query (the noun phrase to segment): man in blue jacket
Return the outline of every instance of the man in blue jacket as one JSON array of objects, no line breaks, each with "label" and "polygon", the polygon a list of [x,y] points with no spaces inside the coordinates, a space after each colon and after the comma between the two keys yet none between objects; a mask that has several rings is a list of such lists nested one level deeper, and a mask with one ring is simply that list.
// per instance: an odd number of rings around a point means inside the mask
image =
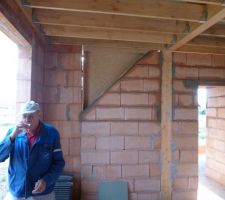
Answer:
[{"label": "man in blue jacket", "polygon": [[9,192],[4,200],[20,200],[24,199],[33,200],[55,200],[53,189],[56,182],[64,167],[65,163],[61,149],[60,138],[58,131],[53,126],[43,122],[40,119],[40,109],[39,104],[33,101],[28,101],[21,110],[22,119],[14,128],[10,128],[6,136],[0,143],[0,162],[4,161],[9,157],[10,157],[8,173],[9,177]]}]

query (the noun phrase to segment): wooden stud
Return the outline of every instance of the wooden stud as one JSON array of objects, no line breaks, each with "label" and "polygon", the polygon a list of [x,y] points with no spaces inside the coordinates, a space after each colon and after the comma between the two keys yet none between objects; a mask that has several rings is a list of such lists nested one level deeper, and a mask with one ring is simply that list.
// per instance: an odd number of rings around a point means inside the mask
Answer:
[{"label": "wooden stud", "polygon": [[171,170],[170,172],[171,166],[171,150],[172,120],[172,52],[163,50],[162,54],[163,58],[162,69],[162,84],[161,97],[162,101],[161,108],[161,157],[162,155],[161,162],[161,195],[161,199],[164,200],[171,200]]}]

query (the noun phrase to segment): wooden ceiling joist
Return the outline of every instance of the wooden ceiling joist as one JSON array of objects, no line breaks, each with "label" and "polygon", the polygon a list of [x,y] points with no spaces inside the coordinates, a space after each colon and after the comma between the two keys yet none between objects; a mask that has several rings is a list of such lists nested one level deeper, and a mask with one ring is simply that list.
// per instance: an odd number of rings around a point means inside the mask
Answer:
[{"label": "wooden ceiling joist", "polygon": [[23,5],[32,8],[50,9],[57,10],[74,11],[92,13],[100,13],[120,15],[141,17],[154,18],[191,21],[198,22],[205,21],[205,16],[208,11],[208,9],[216,11],[220,10],[220,6],[215,6],[211,7],[198,4],[182,3],[164,1],[154,0],[138,0],[121,1],[109,0],[97,0],[99,1],[91,0],[85,0],[87,1],[79,0],[67,0],[63,1],[53,0],[23,0]]},{"label": "wooden ceiling joist", "polygon": [[224,6],[225,5],[224,0],[175,0],[173,1],[180,2],[188,2],[192,3],[207,4],[215,5]]},{"label": "wooden ceiling joist", "polygon": [[206,22],[198,27],[190,33],[182,38],[183,39],[178,40],[178,42],[170,47],[169,49],[170,51],[174,51],[178,49],[188,42],[202,33],[217,23],[221,20],[225,18],[225,8],[223,8],[213,16]]},{"label": "wooden ceiling joist", "polygon": [[164,46],[163,44],[136,42],[109,40],[99,40],[95,39],[77,38],[59,37],[47,37],[47,40],[49,44],[57,44],[76,45],[92,46],[101,47],[107,47],[123,49],[138,49],[146,51],[149,51],[149,49],[156,50],[161,50],[165,47]]},{"label": "wooden ceiling joist", "polygon": [[65,37],[86,38],[98,39],[111,40],[115,40],[130,41],[151,43],[156,43],[169,44],[173,43],[174,40],[173,35],[169,34],[158,33],[156,34],[153,32],[147,31],[149,32],[139,31],[117,30],[106,29],[102,28],[96,28],[72,27],[68,26],[64,27],[56,25],[42,25],[43,29],[45,30],[45,34],[48,36],[58,36]]},{"label": "wooden ceiling joist", "polygon": [[198,46],[185,45],[183,46],[177,50],[174,51],[177,52],[182,52],[197,53],[215,54],[225,54],[225,48],[212,47]]},{"label": "wooden ceiling joist", "polygon": [[195,38],[188,43],[188,45],[197,46],[214,47],[222,48],[225,47],[225,38],[213,37],[209,36],[211,37],[205,36],[199,36]]},{"label": "wooden ceiling joist", "polygon": [[47,9],[33,9],[33,23],[58,25],[67,26],[93,27],[109,28],[116,29],[120,29],[125,30],[123,29],[135,30],[152,31],[169,33],[178,34],[183,34],[189,31],[189,27],[194,27],[198,25],[198,23],[191,22],[187,22],[172,20],[152,19],[140,17],[133,17],[117,15],[107,14],[92,13],[78,12],[46,10]]}]

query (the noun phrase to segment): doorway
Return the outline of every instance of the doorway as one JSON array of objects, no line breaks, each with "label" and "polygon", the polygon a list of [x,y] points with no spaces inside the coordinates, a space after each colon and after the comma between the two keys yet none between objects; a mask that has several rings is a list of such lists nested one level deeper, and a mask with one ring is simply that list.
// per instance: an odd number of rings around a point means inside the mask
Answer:
[{"label": "doorway", "polygon": [[198,120],[199,124],[198,145],[198,173],[199,177],[198,192],[198,200],[208,199],[209,200],[221,200],[225,199],[225,186],[219,179],[223,172],[219,170],[221,168],[222,164],[218,157],[222,152],[224,147],[224,154],[225,152],[225,129],[223,129],[223,126],[219,125],[219,121],[222,124],[223,116],[218,113],[222,112],[220,107],[223,107],[222,102],[225,97],[225,87],[198,87]]}]

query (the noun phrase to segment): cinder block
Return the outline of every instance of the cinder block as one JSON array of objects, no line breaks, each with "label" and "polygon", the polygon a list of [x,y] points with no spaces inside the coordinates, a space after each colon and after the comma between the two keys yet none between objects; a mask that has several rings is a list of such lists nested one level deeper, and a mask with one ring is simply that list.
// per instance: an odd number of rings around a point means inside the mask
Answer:
[{"label": "cinder block", "polygon": [[60,140],[63,153],[63,154],[67,156],[68,154],[69,156],[69,139],[67,138],[61,138],[61,140]]},{"label": "cinder block", "polygon": [[174,114],[173,119],[176,120],[197,120],[198,118],[198,112],[197,108],[175,108],[174,110]]},{"label": "cinder block", "polygon": [[133,91],[131,92],[139,91],[143,91],[144,89],[144,83],[143,79],[123,79],[121,82],[121,89],[122,93],[124,91],[129,91],[127,92]]},{"label": "cinder block", "polygon": [[207,108],[206,113],[207,117],[217,117],[217,109],[215,108]]},{"label": "cinder block", "polygon": [[59,91],[58,87],[54,86],[50,86],[50,87],[47,86],[43,88],[43,99],[44,103],[59,103],[59,99],[60,99],[59,95]]},{"label": "cinder block", "polygon": [[90,108],[92,109],[86,110],[85,109],[85,113],[82,113],[82,119],[85,120],[96,120],[96,108],[94,107]]},{"label": "cinder block", "polygon": [[198,187],[198,177],[190,177],[189,180],[189,184],[188,185],[189,189],[191,189],[196,190]]},{"label": "cinder block", "polygon": [[45,65],[43,66],[47,69],[53,69],[58,67],[58,53],[56,52],[45,52],[45,58],[44,56],[45,61],[44,59]]},{"label": "cinder block", "polygon": [[111,122],[111,135],[138,135],[138,122]]},{"label": "cinder block", "polygon": [[44,120],[59,120],[59,121],[61,120],[66,121],[67,119],[66,111],[67,109],[66,107],[68,106],[65,104],[44,104],[44,108],[43,110],[44,116]]},{"label": "cinder block", "polygon": [[109,92],[120,92],[121,88],[121,84],[119,80],[118,82],[117,82],[110,88]]},{"label": "cinder block", "polygon": [[181,121],[183,122],[176,121],[175,123],[175,120],[172,124],[172,130],[174,134],[182,134],[197,135],[198,131],[198,123],[197,121],[193,122]]},{"label": "cinder block", "polygon": [[105,94],[98,100],[97,105],[110,105],[108,106],[112,105],[115,106],[120,106],[120,98],[121,100],[120,95],[119,93],[107,93]]},{"label": "cinder block", "polygon": [[92,165],[83,165],[81,168],[81,178],[89,178],[93,176],[92,173]]},{"label": "cinder block", "polygon": [[105,108],[101,107],[102,108],[98,107],[97,107],[96,110],[96,119],[101,120],[107,120],[111,119],[113,120],[117,119],[124,120],[124,108],[118,107],[112,108],[114,107],[103,107]]},{"label": "cinder block", "polygon": [[136,179],[135,182],[135,191],[138,192],[146,191],[147,192],[153,191],[155,192],[160,191],[160,180],[158,179]]},{"label": "cinder block", "polygon": [[187,150],[192,150],[194,151],[195,149],[197,154],[198,142],[198,137],[197,135],[195,136],[188,136],[190,137],[185,136],[181,137],[183,136],[180,137],[176,136],[178,137],[174,138],[174,142],[175,142],[176,149]]},{"label": "cinder block", "polygon": [[153,80],[145,79],[144,82],[144,91],[148,92],[155,91],[160,91],[160,84],[159,80]]},{"label": "cinder block", "polygon": [[186,65],[187,63],[187,54],[185,53],[177,53],[177,52],[173,54],[173,63],[175,63],[175,65]]},{"label": "cinder block", "polygon": [[187,190],[188,188],[189,181],[188,177],[184,178],[176,178],[173,182],[173,186],[174,190],[182,190],[180,189],[184,190]]},{"label": "cinder block", "polygon": [[81,88],[79,87],[60,87],[59,95],[60,97],[60,103],[80,103],[81,105]]},{"label": "cinder block", "polygon": [[160,53],[158,52],[152,52],[150,53],[141,59],[138,63],[139,64],[146,64],[159,65],[160,61]]},{"label": "cinder block", "polygon": [[219,108],[217,109],[218,115],[218,117],[221,118],[225,118],[225,108]]},{"label": "cinder block", "polygon": [[68,104],[66,110],[67,121],[68,120],[79,120],[79,115],[82,109],[81,106],[81,104]]},{"label": "cinder block", "polygon": [[96,149],[103,150],[123,150],[124,148],[124,137],[122,136],[110,136],[108,137],[97,137],[96,140]]},{"label": "cinder block", "polygon": [[[158,151],[153,151],[147,150],[145,151],[139,151],[139,163],[151,163],[156,164],[160,162],[160,152]],[[151,167],[150,170],[151,172]]]},{"label": "cinder block", "polygon": [[176,66],[175,68],[175,72],[174,76],[175,78],[186,79],[190,78],[193,79],[198,79],[198,68],[188,67],[184,67]]},{"label": "cinder block", "polygon": [[108,122],[93,122],[83,121],[81,127],[82,136],[83,135],[92,135],[101,136],[99,135],[103,136],[110,135],[110,123]]},{"label": "cinder block", "polygon": [[94,151],[90,152],[83,151],[81,154],[81,163],[84,164],[109,164],[109,152],[98,152]]},{"label": "cinder block", "polygon": [[105,165],[103,166],[94,166],[93,169],[93,177],[96,177],[102,179],[112,179],[119,178],[123,177],[121,175],[121,165]]},{"label": "cinder block", "polygon": [[150,149],[152,147],[152,143],[150,137],[142,136],[126,136],[125,139],[125,149]]},{"label": "cinder block", "polygon": [[139,192],[138,195],[138,200],[159,200],[160,198],[160,193],[158,192],[151,192],[153,193],[149,192]]},{"label": "cinder block", "polygon": [[223,69],[216,69],[204,68],[200,68],[199,71],[199,79],[211,79],[209,78],[218,79],[224,79],[225,70]]},{"label": "cinder block", "polygon": [[138,162],[138,151],[125,150],[123,151],[119,151],[111,152],[111,163],[114,164],[137,164]]},{"label": "cinder block", "polygon": [[178,99],[180,107],[181,106],[194,106],[194,104],[193,99],[194,99],[193,95],[185,94],[187,95],[183,94],[185,95],[178,95]]},{"label": "cinder block", "polygon": [[94,193],[90,194],[82,194],[81,199],[82,200],[96,200],[97,198],[97,194],[92,194]]},{"label": "cinder block", "polygon": [[68,70],[63,72],[66,72],[66,86],[75,86],[80,87],[81,85],[81,78],[82,72],[79,70]]},{"label": "cinder block", "polygon": [[176,92],[185,92],[189,93],[187,92],[191,93],[195,90],[190,88],[185,87],[184,82],[181,80],[173,80],[173,91]]},{"label": "cinder block", "polygon": [[45,70],[44,75],[44,84],[48,86],[58,86],[58,85],[62,86],[66,86],[67,84],[66,75],[66,71],[60,70],[61,71],[57,70]]},{"label": "cinder block", "polygon": [[122,177],[148,177],[149,175],[149,165],[145,164],[146,165],[122,165]]},{"label": "cinder block", "polygon": [[225,67],[225,59],[224,55],[212,55],[212,66],[215,67]]},{"label": "cinder block", "polygon": [[178,164],[177,167],[177,177],[182,176],[197,176],[198,174],[198,163],[194,164],[185,163],[185,165],[183,162],[182,164]]},{"label": "cinder block", "polygon": [[141,78],[148,78],[148,72],[149,74],[148,67],[147,65],[136,65],[133,69],[126,74],[126,77]]},{"label": "cinder block", "polygon": [[149,68],[149,78],[160,78],[161,72],[159,67],[153,66],[150,65]]},{"label": "cinder block", "polygon": [[71,138],[69,141],[69,155],[72,156],[79,156],[81,151],[80,149],[81,147],[81,143],[80,138]]},{"label": "cinder block", "polygon": [[96,149],[96,138],[93,136],[86,137],[82,136],[81,141],[81,149],[83,150],[85,150],[90,149],[88,150],[92,149],[92,150]]},{"label": "cinder block", "polygon": [[190,66],[212,66],[212,55],[210,54],[195,54],[190,53],[188,54],[187,55],[187,65]]},{"label": "cinder block", "polygon": [[65,69],[81,69],[81,58],[79,53],[59,53],[58,56],[58,64],[60,68]]},{"label": "cinder block", "polygon": [[150,163],[150,177],[159,177],[161,174],[161,168],[159,163]]},{"label": "cinder block", "polygon": [[198,162],[198,153],[197,151],[185,150],[184,151],[180,151],[180,161],[183,162],[195,163]]},{"label": "cinder block", "polygon": [[161,103],[161,95],[158,93],[152,94],[154,93],[149,93],[149,104],[148,102],[149,106],[159,106]]},{"label": "cinder block", "polygon": [[139,135],[156,135],[154,134],[158,135],[160,133],[161,129],[160,123],[158,122],[139,122],[139,128],[138,126],[139,130]]},{"label": "cinder block", "polygon": [[121,96],[121,105],[124,106],[142,106],[140,105],[147,106],[148,104],[148,94],[146,93],[122,93]]},{"label": "cinder block", "polygon": [[80,122],[78,121],[58,121],[58,127],[59,127],[58,129],[60,133],[61,136],[61,133],[63,137],[68,138],[80,138]]},{"label": "cinder block", "polygon": [[196,200],[197,198],[197,191],[180,191],[178,192],[174,191],[172,195],[172,200],[182,200],[180,199],[185,200]]},{"label": "cinder block", "polygon": [[125,108],[125,119],[128,120],[150,120],[154,119],[154,117],[152,113],[153,113],[153,109],[151,108],[145,107],[147,108]]}]

